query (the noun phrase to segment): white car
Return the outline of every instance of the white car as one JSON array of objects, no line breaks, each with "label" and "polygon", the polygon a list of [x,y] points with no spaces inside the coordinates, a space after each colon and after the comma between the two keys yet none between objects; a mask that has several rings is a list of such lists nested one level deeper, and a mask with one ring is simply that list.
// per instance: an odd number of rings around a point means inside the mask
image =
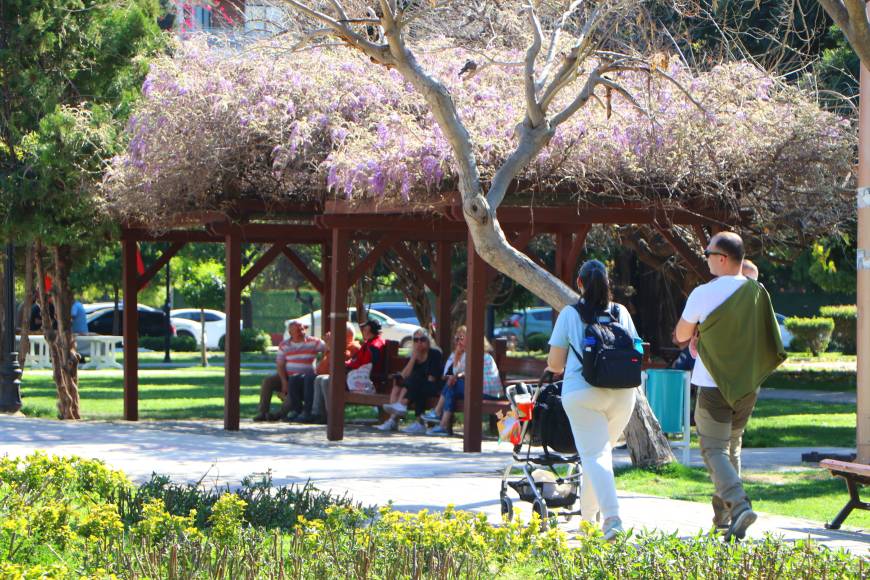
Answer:
[{"label": "white car", "polygon": [[[170,310],[170,321],[176,327],[177,335],[182,336],[189,335],[196,339],[198,345],[201,345],[201,332],[200,309],[192,308]],[[218,349],[220,341],[224,336],[226,331],[226,314],[220,311],[208,309],[204,310],[206,333],[206,347],[210,349]],[[240,320],[240,329],[242,324]]]},{"label": "white car", "polygon": [[[416,325],[399,322],[376,310],[371,309],[367,311],[369,318],[377,320],[382,326],[382,335],[385,340],[391,340],[399,343],[401,347],[406,348],[411,346],[413,335],[420,327]],[[289,339],[287,325],[293,321],[302,323],[309,326],[308,334],[314,336],[322,336],[321,329],[321,309],[309,314],[293,319],[284,320],[284,340]],[[350,321],[357,335],[361,335],[356,314],[356,308],[350,307],[348,311]]]},{"label": "white car", "polygon": [[775,313],[781,336],[783,347],[787,349],[790,347],[793,337],[791,333],[787,329],[785,325],[785,320],[787,317],[779,313]]}]

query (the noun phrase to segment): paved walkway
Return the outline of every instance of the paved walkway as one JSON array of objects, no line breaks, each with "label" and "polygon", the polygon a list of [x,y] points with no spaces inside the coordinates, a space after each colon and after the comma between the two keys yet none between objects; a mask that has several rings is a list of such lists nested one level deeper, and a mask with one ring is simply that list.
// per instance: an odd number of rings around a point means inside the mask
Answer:
[{"label": "paved walkway", "polygon": [[760,399],[773,400],[794,400],[834,404],[856,404],[857,397],[855,392],[829,391],[822,391],[795,389],[770,389],[762,388],[759,397]]},{"label": "paved walkway", "polygon": [[[415,437],[398,434],[383,434],[366,427],[348,426],[344,442],[326,442],[323,427],[279,424],[243,423],[241,432],[225,433],[219,421],[187,422],[92,422],[66,423],[51,420],[0,416],[0,452],[19,457],[41,448],[49,453],[99,458],[138,481],[146,480],[152,472],[169,475],[176,480],[237,484],[243,476],[272,470],[275,485],[312,481],[317,487],[347,494],[365,504],[382,504],[392,499],[395,509],[414,511],[424,508],[441,509],[452,503],[459,508],[483,512],[495,522],[500,516],[498,495],[500,475],[511,458],[508,446],[485,440],[481,454],[462,454],[460,438]],[[709,505],[620,492],[625,524],[638,528],[659,529],[687,537],[709,529],[712,512]],[[751,530],[751,537],[761,537],[768,531],[792,540],[810,537],[830,546],[870,555],[870,536],[857,531],[827,531],[819,523],[793,518],[764,515]],[[744,450],[745,469],[797,469],[800,465],[800,455],[806,448]],[[625,465],[630,463],[626,452],[618,452],[615,463]],[[529,517],[529,504],[515,504],[523,517]],[[577,521],[561,525],[569,532],[576,531]],[[817,452],[847,452],[852,450],[818,448]],[[697,452],[693,450],[692,464],[701,464]]]}]

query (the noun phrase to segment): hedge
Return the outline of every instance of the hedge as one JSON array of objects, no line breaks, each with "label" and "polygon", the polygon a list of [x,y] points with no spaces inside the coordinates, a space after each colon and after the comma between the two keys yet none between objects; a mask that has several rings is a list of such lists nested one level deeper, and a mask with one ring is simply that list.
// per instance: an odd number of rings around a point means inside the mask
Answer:
[{"label": "hedge", "polygon": [[811,351],[814,357],[826,351],[830,342],[834,326],[834,320],[830,318],[817,317],[811,318],[802,318],[794,317],[785,319],[785,326],[794,336],[790,348],[794,351]]},{"label": "hedge", "polygon": [[[270,335],[263,330],[254,328],[255,329],[245,329],[241,330],[240,345],[242,352],[256,352],[265,353],[272,344]],[[223,336],[219,341],[219,350],[225,350],[225,341]]]},{"label": "hedge", "polygon": [[822,306],[819,311],[821,316],[834,319],[834,328],[832,339],[838,346],[844,354],[855,354],[857,349],[857,309],[856,305],[840,305],[836,306]]},{"label": "hedge", "polygon": [[[178,352],[193,352],[198,351],[196,339],[191,336],[172,336],[170,343],[170,350]],[[165,346],[165,337],[161,337],[143,336],[139,338],[140,346],[149,350],[160,351],[164,350]]]},{"label": "hedge", "polygon": [[526,349],[529,351],[543,351],[548,349],[548,343],[549,337],[542,333],[534,333],[527,336],[526,341]]}]

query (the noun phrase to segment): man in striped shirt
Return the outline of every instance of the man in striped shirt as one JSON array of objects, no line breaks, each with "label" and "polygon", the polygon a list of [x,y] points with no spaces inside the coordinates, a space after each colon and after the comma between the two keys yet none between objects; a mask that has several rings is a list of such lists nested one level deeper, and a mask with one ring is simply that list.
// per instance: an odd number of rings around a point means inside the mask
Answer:
[{"label": "man in striped shirt", "polygon": [[[255,421],[273,420],[304,421],[310,420],[312,400],[303,400],[305,392],[313,393],[313,383],[315,376],[315,362],[318,354],[326,351],[326,345],[320,338],[306,336],[307,326],[293,320],[288,326],[290,338],[280,343],[276,360],[277,373],[266,378],[261,386],[258,414],[254,417]],[[283,402],[279,414],[270,413],[271,397],[275,391]]]}]

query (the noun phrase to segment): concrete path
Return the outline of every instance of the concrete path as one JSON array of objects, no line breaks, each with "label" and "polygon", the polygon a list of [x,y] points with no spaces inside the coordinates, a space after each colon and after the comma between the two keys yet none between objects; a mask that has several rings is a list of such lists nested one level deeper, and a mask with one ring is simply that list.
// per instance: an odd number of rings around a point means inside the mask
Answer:
[{"label": "concrete path", "polygon": [[[442,509],[450,503],[462,509],[484,512],[493,521],[500,519],[499,486],[501,473],[511,460],[509,446],[485,440],[481,454],[464,454],[460,438],[415,437],[399,434],[383,434],[368,427],[347,426],[344,442],[326,442],[323,426],[243,423],[241,432],[225,433],[219,421],[187,422],[93,422],[65,423],[51,420],[0,416],[0,453],[19,456],[41,449],[49,453],[99,458],[138,481],[147,479],[154,472],[171,476],[176,481],[237,484],[243,476],[271,471],[275,485],[312,481],[317,487],[347,494],[364,504],[384,504],[391,500],[397,510]],[[620,492],[625,523],[636,528],[657,529],[687,537],[709,529],[712,513],[709,505]],[[870,554],[870,536],[855,530],[834,532],[825,530],[820,523],[765,514],[751,530],[751,537],[762,537],[767,531],[790,539],[811,538],[835,548],[841,547],[863,554]],[[800,455],[806,448],[744,450],[745,469],[799,469]],[[524,519],[530,514],[529,504],[517,502],[516,507]],[[618,452],[615,463],[625,465],[630,463],[626,452]],[[576,532],[577,522],[562,525],[568,532]],[[815,451],[844,453],[852,450],[835,448]],[[697,452],[693,450],[692,464],[701,464]]]}]

